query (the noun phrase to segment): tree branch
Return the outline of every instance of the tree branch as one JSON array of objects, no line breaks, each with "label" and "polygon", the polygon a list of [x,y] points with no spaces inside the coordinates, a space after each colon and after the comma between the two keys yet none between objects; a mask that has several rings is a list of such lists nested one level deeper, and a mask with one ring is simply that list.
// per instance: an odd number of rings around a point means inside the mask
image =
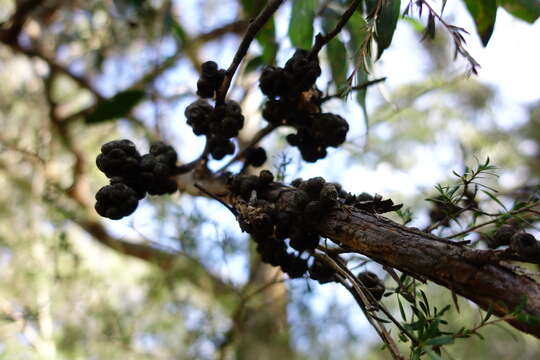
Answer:
[{"label": "tree branch", "polygon": [[310,52],[309,57],[314,58],[318,55],[319,51],[332,39],[340,33],[342,29],[346,24],[362,1],[363,0],[354,0],[347,10],[343,14],[333,30],[330,32],[324,35],[320,32],[315,38],[315,42]]},{"label": "tree branch", "polygon": [[386,76],[381,78],[373,79],[374,80],[369,80],[348,89],[344,89],[344,90],[335,94],[329,95],[326,96],[320,99],[321,104],[331,99],[335,98],[339,98],[350,91],[357,91],[366,89],[368,87],[384,81],[386,80]]},{"label": "tree branch", "polygon": [[258,32],[270,18],[284,1],[285,0],[271,0],[263,9],[255,19],[251,20],[244,36],[240,44],[231,64],[227,70],[222,84],[216,95],[216,104],[218,105],[223,103],[233,77],[237,69],[248,50],[251,43]]},{"label": "tree branch", "polygon": [[19,35],[27,19],[29,14],[42,3],[42,0],[21,0],[17,2],[16,10],[15,12],[9,21],[11,24],[9,28],[2,31],[0,31],[0,41],[7,43],[16,43]]},{"label": "tree branch", "polygon": [[[516,273],[499,261],[506,256],[489,250],[470,249],[458,243],[426,233],[414,228],[408,228],[379,215],[368,213],[354,207],[342,205],[329,212],[317,227],[318,233],[340,245],[370,258],[377,262],[394,268],[418,278],[431,280],[474,302],[486,310],[491,308],[494,314],[503,317],[510,314],[526,299],[527,303],[524,309],[526,313],[540,318],[540,285],[529,277]],[[227,186],[218,179],[206,178],[206,188],[212,187],[212,192],[221,194],[220,198],[232,206],[241,214],[249,213],[246,202],[227,192]],[[540,324],[525,323],[512,318],[507,318],[509,323],[520,330],[540,338]],[[280,193],[299,191],[276,183],[265,197],[270,198],[278,198]]]},{"label": "tree branch", "polygon": [[[319,228],[321,234],[360,253],[406,273],[418,274],[471,300],[486,310],[491,307],[497,316],[506,316],[527,298],[527,304],[524,310],[533,316],[540,317],[540,285],[528,277],[516,274],[497,262],[485,262],[477,255],[490,250],[475,250],[449,243],[445,240],[415,229],[404,227],[383,217],[366,213],[360,210],[352,208],[347,211],[340,209],[329,213],[326,220]],[[527,324],[513,319],[508,321],[515,327],[540,338],[540,324]]]}]

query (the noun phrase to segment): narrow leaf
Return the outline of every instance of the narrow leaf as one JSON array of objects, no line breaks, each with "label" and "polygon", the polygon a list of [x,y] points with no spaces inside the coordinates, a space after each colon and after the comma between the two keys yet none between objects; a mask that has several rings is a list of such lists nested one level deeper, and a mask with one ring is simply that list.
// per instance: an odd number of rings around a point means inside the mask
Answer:
[{"label": "narrow leaf", "polygon": [[506,207],[504,205],[495,195],[488,191],[484,190],[481,191],[484,193],[494,201],[498,204],[506,211],[508,211]]},{"label": "narrow leaf", "polygon": [[175,38],[181,45],[185,44],[185,43],[188,38],[187,34],[181,25],[174,18],[172,14],[173,13],[168,13],[165,19],[165,22],[172,34]]},{"label": "narrow leaf", "polygon": [[[332,73],[332,79],[336,89],[338,92],[345,87],[347,76],[348,64],[347,51],[343,42],[337,37],[329,42],[326,48],[329,63]],[[325,11],[323,15],[322,27],[325,32],[331,31],[335,26],[338,21],[338,14],[333,11]]]},{"label": "narrow leaf", "polygon": [[292,4],[291,16],[289,26],[288,32],[291,42],[296,48],[308,49],[312,46],[313,32],[313,25],[315,13],[315,0],[294,0]]},{"label": "narrow leaf", "polygon": [[346,85],[348,65],[347,62],[347,52],[345,46],[341,40],[335,38],[328,43],[327,48],[327,53],[332,73],[333,81],[337,90],[339,91]]},{"label": "narrow leaf", "polygon": [[93,111],[85,117],[85,122],[91,124],[98,123],[126,116],[145,96],[145,92],[141,90],[127,90],[116,94],[116,95],[97,104]]},{"label": "narrow leaf", "polygon": [[398,302],[401,318],[402,316],[403,321],[405,321],[406,322],[407,320],[403,306],[403,305],[399,296],[398,297]]},{"label": "narrow leaf", "polygon": [[[350,39],[348,43],[349,50],[353,57],[355,65],[356,75],[356,84],[360,84],[365,83],[368,79],[368,74],[364,65],[369,59],[368,54],[361,53],[362,47],[368,34],[367,23],[363,16],[357,12],[355,12],[347,24],[347,29],[350,34]],[[366,104],[367,88],[356,91],[356,100],[362,109],[366,131],[367,134],[369,127],[369,121]]]},{"label": "narrow leaf", "polygon": [[252,72],[258,69],[263,63],[263,57],[261,56],[256,56],[248,61],[245,67],[245,72],[248,73]]},{"label": "narrow leaf", "polygon": [[377,43],[378,51],[376,59],[380,58],[384,50],[390,47],[400,13],[400,8],[401,0],[387,0],[382,3],[380,12],[376,20],[376,30],[375,39]]},{"label": "narrow leaf", "polygon": [[503,8],[513,16],[528,22],[532,24],[540,17],[540,1],[536,0],[500,0],[499,2]]},{"label": "narrow leaf", "polygon": [[424,343],[427,345],[431,345],[435,346],[446,345],[454,343],[454,339],[452,336],[448,335],[443,335],[445,336],[440,336],[429,339]]},{"label": "narrow leaf", "polygon": [[483,45],[486,46],[488,43],[493,31],[495,23],[496,18],[497,6],[497,0],[465,0],[466,7],[473,18],[475,23],[477,32],[481,39]]},{"label": "narrow leaf", "polygon": [[482,321],[484,323],[486,323],[490,318],[492,314],[493,310],[492,305],[490,304],[484,317]]}]

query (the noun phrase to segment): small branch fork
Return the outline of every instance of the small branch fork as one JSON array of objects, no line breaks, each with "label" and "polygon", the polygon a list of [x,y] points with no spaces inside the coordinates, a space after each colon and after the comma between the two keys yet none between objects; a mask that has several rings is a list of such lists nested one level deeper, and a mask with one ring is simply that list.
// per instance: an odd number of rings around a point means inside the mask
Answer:
[{"label": "small branch fork", "polygon": [[330,32],[324,35],[320,33],[316,36],[314,44],[309,54],[309,58],[314,59],[318,54],[321,49],[331,40],[340,33],[342,29],[346,24],[362,1],[363,0],[354,0],[347,10],[343,14],[333,30]]},{"label": "small branch fork", "polygon": [[[449,24],[444,20],[440,14],[438,14],[428,2],[424,0],[417,0],[416,4],[419,8],[420,16],[422,12],[422,6],[426,6],[432,18],[436,18],[444,27],[448,32],[452,38],[456,47],[455,52],[455,56],[456,58],[458,53],[466,59],[470,63],[470,70],[475,76],[478,72],[480,65],[466,49],[464,48],[465,40],[461,33],[462,32],[469,34],[465,29]],[[406,14],[413,1],[411,0],[405,11]]]},{"label": "small branch fork", "polygon": [[227,70],[222,84],[216,96],[216,105],[223,104],[234,74],[245,56],[251,43],[259,31],[272,16],[282,4],[286,0],[271,0],[263,9],[256,18],[251,21],[235,55],[231,64]]},{"label": "small branch fork", "polygon": [[383,78],[379,78],[363,82],[363,83],[359,84],[348,89],[344,89],[344,90],[335,94],[325,96],[320,100],[321,104],[325,102],[334,98],[339,98],[343,96],[349,91],[358,91],[366,89],[366,88],[385,81],[388,78],[384,77],[381,77]]}]

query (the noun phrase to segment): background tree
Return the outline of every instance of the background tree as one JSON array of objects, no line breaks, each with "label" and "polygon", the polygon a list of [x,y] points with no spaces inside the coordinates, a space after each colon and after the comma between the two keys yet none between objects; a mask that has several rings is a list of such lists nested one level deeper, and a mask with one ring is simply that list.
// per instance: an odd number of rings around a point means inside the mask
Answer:
[{"label": "background tree", "polygon": [[[1,164],[5,191],[2,197],[2,264],[6,277],[2,290],[2,348],[7,357],[19,353],[30,358],[74,358],[119,356],[130,358],[315,358],[362,357],[373,340],[359,310],[363,310],[391,351],[374,351],[373,356],[439,357],[512,352],[525,341],[532,344],[523,356],[538,357],[537,340],[510,329],[521,343],[510,345],[507,338],[484,325],[507,320],[519,329],[538,336],[536,267],[518,268],[513,259],[537,263],[538,256],[511,246],[506,250],[483,250],[498,245],[493,234],[505,224],[522,231],[533,230],[537,214],[534,166],[525,167],[516,148],[523,137],[534,150],[535,106],[531,106],[531,120],[511,133],[494,128],[484,114],[496,97],[487,85],[451,73],[451,45],[473,74],[479,66],[463,43],[464,30],[453,25],[431,2],[367,1],[172,2],[116,1],[70,2],[2,1],[2,107]],[[431,210],[423,210],[425,193],[397,194],[419,216],[413,223],[427,232],[403,228],[369,213],[394,209],[372,197],[350,200],[351,208],[335,204],[325,210],[317,232],[341,243],[342,249],[321,241],[308,263],[317,259],[337,273],[340,284],[317,285],[314,281],[290,280],[275,267],[264,264],[227,209],[214,198],[230,203],[245,223],[253,222],[247,200],[231,194],[218,169],[258,174],[245,160],[246,151],[262,140],[269,159],[266,163],[280,184],[290,183],[297,174],[307,177],[319,174],[341,183],[347,176],[343,162],[358,159],[369,167],[388,162],[394,169],[408,171],[414,163],[403,149],[417,149],[439,142],[443,133],[446,146],[464,166],[431,194]],[[93,196],[105,182],[93,163],[101,144],[124,136],[135,141],[141,150],[157,139],[174,145],[183,162],[176,180],[182,196],[150,197],[140,203],[136,214],[117,224],[97,217]],[[285,152],[290,127],[260,119],[265,102],[257,85],[266,65],[282,66],[295,54],[295,48],[311,49],[311,60],[319,58],[323,75],[316,81],[322,93],[300,87],[289,98],[306,97],[307,113],[318,113],[319,100],[324,110],[341,114],[349,123],[348,141],[311,167],[302,163],[323,156],[289,138],[296,147]],[[232,98],[240,103],[246,124],[235,140],[238,150],[220,162],[217,148],[195,138],[180,114],[197,98],[197,78],[206,60],[214,60],[227,70],[224,82],[217,81],[216,103]],[[407,22],[425,41],[416,43],[417,51],[425,47],[432,67],[423,80],[397,88],[371,112],[366,106],[366,89],[384,82],[374,62],[390,46],[397,23]],[[496,1],[465,2],[484,45],[489,41],[498,10]],[[492,173],[491,163],[473,159],[481,151],[506,170],[518,169],[522,174],[512,187],[495,193],[496,178],[481,179],[479,175]],[[525,21],[535,22],[540,10],[535,1],[505,2],[498,4]],[[381,284],[355,275],[368,269],[385,280],[387,297],[377,302]],[[263,91],[271,97],[280,92],[276,75]],[[476,317],[477,306],[457,299],[455,293],[464,295],[488,311]],[[480,333],[488,338],[482,343],[459,340]],[[410,213],[402,208],[394,220],[408,222]],[[450,293],[423,281],[428,279],[444,284]],[[350,227],[351,217],[335,228],[342,216],[352,216],[358,227]],[[207,68],[200,78],[220,78]],[[433,267],[429,257],[438,259],[445,267]],[[458,277],[474,270],[478,279]],[[289,120],[287,124],[302,130],[306,126]],[[281,191],[277,183],[261,192]],[[340,299],[358,300],[360,308]],[[535,151],[525,150],[534,165]],[[472,244],[452,239],[455,233]],[[353,95],[360,107],[352,107],[350,99]],[[370,189],[350,188],[345,189],[359,193]]]}]

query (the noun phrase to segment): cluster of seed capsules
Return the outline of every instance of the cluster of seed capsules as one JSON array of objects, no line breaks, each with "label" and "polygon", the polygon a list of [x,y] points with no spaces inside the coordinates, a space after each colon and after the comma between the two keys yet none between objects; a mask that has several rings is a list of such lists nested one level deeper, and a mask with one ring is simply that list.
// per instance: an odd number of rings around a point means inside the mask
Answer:
[{"label": "cluster of seed capsules", "polygon": [[95,209],[99,215],[116,220],[129,215],[134,212],[138,205],[138,201],[144,198],[147,193],[151,195],[161,195],[173,193],[177,190],[177,185],[173,177],[176,173],[177,153],[172,147],[161,142],[152,143],[149,153],[141,156],[134,143],[129,140],[125,139],[108,142],[101,147],[101,152],[96,159],[97,166],[110,180],[110,184],[101,188],[96,194],[96,200]]},{"label": "cluster of seed capsules", "polygon": [[346,120],[340,116],[332,113],[321,113],[321,92],[315,88],[315,83],[321,72],[317,56],[312,57],[308,51],[299,49],[295,53],[292,58],[288,60],[283,68],[271,66],[266,67],[260,77],[260,89],[268,98],[263,111],[263,118],[275,126],[286,125],[295,128],[298,132],[287,136],[287,142],[299,149],[304,160],[310,162],[314,162],[327,156],[327,147],[337,147],[345,141],[349,126]]},{"label": "cluster of seed capsules", "polygon": [[309,271],[309,277],[322,283],[336,281],[336,274],[334,269],[317,259],[309,266],[308,258],[302,256],[306,253],[310,253],[319,245],[320,237],[316,228],[328,211],[337,206],[344,204],[354,205],[359,204],[367,208],[368,204],[370,210],[376,212],[389,211],[397,208],[392,202],[389,208],[388,200],[383,200],[364,193],[359,196],[352,195],[343,190],[339,184],[326,182],[322,177],[317,177],[306,180],[298,179],[292,182],[293,188],[285,188],[276,183],[271,172],[263,169],[258,176],[252,175],[234,175],[229,180],[230,191],[247,203],[252,210],[247,217],[240,216],[239,221],[242,229],[250,234],[257,245],[256,249],[263,261],[274,266],[278,266],[292,278],[301,277]]},{"label": "cluster of seed capsules", "polygon": [[[185,113],[187,123],[192,129],[195,135],[203,135],[207,137],[207,143],[208,151],[214,159],[219,160],[223,159],[226,155],[232,155],[235,151],[235,143],[230,140],[238,135],[239,131],[244,127],[244,119],[239,104],[231,100],[226,101],[222,104],[211,105],[206,99],[210,99],[215,97],[225,77],[225,70],[219,69],[217,64],[212,61],[208,61],[202,64],[201,72],[201,76],[197,83],[197,93],[201,98],[187,106]],[[261,166],[266,160],[266,154],[263,148],[258,148],[255,152],[251,154],[251,159],[246,158],[246,162],[251,161],[250,165]]]},{"label": "cluster of seed capsules", "polygon": [[520,230],[515,226],[508,224],[503,224],[489,237],[487,239],[487,246],[493,249],[503,246],[508,246],[515,253],[526,258],[537,258],[540,262],[540,244],[532,234]]}]

